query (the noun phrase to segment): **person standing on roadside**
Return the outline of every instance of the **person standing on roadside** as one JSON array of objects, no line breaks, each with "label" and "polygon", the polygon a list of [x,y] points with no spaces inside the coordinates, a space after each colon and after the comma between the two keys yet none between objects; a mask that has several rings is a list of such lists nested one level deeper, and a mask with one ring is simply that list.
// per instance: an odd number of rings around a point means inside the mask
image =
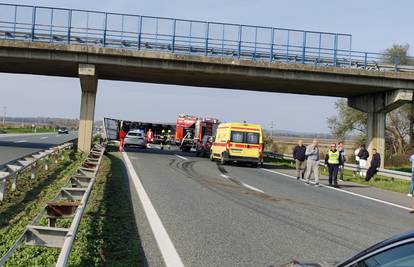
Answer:
[{"label": "person standing on roadside", "polygon": [[298,144],[295,147],[293,151],[293,157],[295,161],[296,165],[297,175],[297,180],[302,179],[304,179],[304,176],[306,168],[306,158],[305,154],[306,152],[306,148],[303,144],[303,142],[302,140],[298,140]]},{"label": "person standing on roadside", "polygon": [[361,147],[360,145],[354,152],[356,164],[357,168],[356,166],[356,171],[354,173],[354,178],[357,175],[361,174],[360,173],[359,161],[360,159],[358,155],[360,151]]},{"label": "person standing on roadside", "polygon": [[339,174],[339,180],[343,181],[344,177],[344,169],[345,171],[344,165],[347,160],[346,152],[344,147],[344,143],[342,141],[338,143],[338,147],[337,148],[340,154],[340,163],[338,172]]},{"label": "person standing on roadside", "polygon": [[369,181],[376,173],[381,164],[381,158],[379,152],[378,154],[376,148],[372,149],[372,156],[371,163],[366,175],[365,180],[365,181]]},{"label": "person standing on roadside", "polygon": [[320,159],[319,148],[319,141],[315,138],[312,143],[312,144],[308,145],[306,148],[305,156],[307,157],[306,170],[306,184],[309,185],[310,183],[310,177],[312,173],[313,173],[315,181],[315,186],[317,187],[321,186],[319,184],[319,163]]},{"label": "person standing on roadside", "polygon": [[337,148],[335,143],[333,143],[325,158],[325,163],[328,167],[329,175],[329,186],[331,186],[338,187],[337,178],[339,167],[341,164],[341,156],[340,152]]},{"label": "person standing on roadside", "polygon": [[411,162],[412,167],[412,171],[410,183],[409,192],[407,196],[411,197],[413,196],[414,188],[414,154],[413,154],[409,157],[409,161]]},{"label": "person standing on roadside", "polygon": [[360,173],[361,176],[364,177],[366,176],[366,173],[367,161],[369,157],[369,153],[364,144],[362,144],[360,150],[358,154],[359,159]]},{"label": "person standing on roadside", "polygon": [[122,152],[123,150],[124,141],[126,134],[125,130],[123,128],[122,126],[119,132],[119,152]]}]

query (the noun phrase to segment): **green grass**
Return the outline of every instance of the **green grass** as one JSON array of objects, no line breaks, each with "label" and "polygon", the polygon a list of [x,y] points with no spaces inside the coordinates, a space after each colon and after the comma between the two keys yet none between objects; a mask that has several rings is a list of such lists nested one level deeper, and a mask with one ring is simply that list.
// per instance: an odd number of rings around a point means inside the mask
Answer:
[{"label": "green grass", "polygon": [[92,192],[86,208],[85,213],[80,225],[69,262],[69,266],[144,266],[144,259],[140,241],[139,241],[129,189],[128,181],[123,172],[123,164],[120,159],[112,155],[104,156],[104,157]]},{"label": "green grass", "polygon": [[412,170],[411,166],[403,166],[399,167],[385,167],[388,169],[398,171],[410,173],[412,172]]},{"label": "green grass", "polygon": [[[391,178],[378,175],[375,175],[368,183],[362,178],[358,176],[354,177],[353,171],[349,170],[345,170],[344,175],[344,180],[354,182],[359,184],[366,185],[387,190],[395,192],[404,193],[408,193],[409,181],[397,179],[391,179]],[[291,160],[283,159],[264,158],[265,162],[278,166],[292,169],[296,167]],[[329,174],[324,167],[320,167],[320,173],[327,176]]]},{"label": "green grass", "polygon": [[[8,134],[19,134],[30,133],[34,133],[34,129],[32,128],[0,128],[1,131]],[[53,132],[56,130],[53,128],[37,128],[36,131],[36,133],[46,133]]]},{"label": "green grass", "polygon": [[[18,190],[10,194],[6,194],[6,200],[0,204],[0,255],[3,255],[24,231],[25,227],[30,224],[39,211],[58,193],[60,189],[66,182],[69,176],[73,173],[80,164],[83,159],[80,155],[70,152],[70,156],[65,163],[57,164],[59,165],[52,164],[48,172],[41,171],[35,180],[31,180],[26,176],[22,176],[18,182]],[[53,266],[60,250],[54,249],[28,246],[22,245],[8,261],[5,266]]]}]

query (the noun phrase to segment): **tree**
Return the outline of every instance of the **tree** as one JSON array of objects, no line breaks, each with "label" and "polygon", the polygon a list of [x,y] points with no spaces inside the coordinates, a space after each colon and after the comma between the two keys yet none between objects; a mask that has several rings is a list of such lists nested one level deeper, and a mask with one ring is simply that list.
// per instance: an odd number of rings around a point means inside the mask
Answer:
[{"label": "tree", "polygon": [[386,125],[386,145],[392,154],[402,155],[406,153],[409,147],[410,133],[411,109],[412,104],[408,104],[401,107],[387,114]]},{"label": "tree", "polygon": [[398,65],[404,65],[409,64],[408,49],[409,51],[409,44],[393,44],[393,46],[385,50],[385,61],[388,63]]},{"label": "tree", "polygon": [[366,139],[367,125],[367,117],[366,113],[359,111],[348,106],[346,99],[340,99],[335,103],[335,107],[339,115],[330,117],[327,120],[328,126],[330,129],[332,134],[339,140],[343,140],[348,135],[352,133],[357,135],[359,137],[360,141],[364,141]]}]

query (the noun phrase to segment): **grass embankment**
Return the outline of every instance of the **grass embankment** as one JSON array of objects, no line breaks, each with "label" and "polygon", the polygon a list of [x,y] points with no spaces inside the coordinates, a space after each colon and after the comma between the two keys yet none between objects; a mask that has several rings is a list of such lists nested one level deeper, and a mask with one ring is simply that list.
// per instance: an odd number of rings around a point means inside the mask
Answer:
[{"label": "grass embankment", "polygon": [[[33,128],[0,128],[1,131],[7,134],[20,134],[31,133],[35,133]],[[55,129],[53,128],[37,128],[36,131],[36,133],[46,133],[55,132]]]},{"label": "grass embankment", "polygon": [[83,218],[79,228],[68,266],[144,266],[144,259],[140,241],[139,241],[130,194],[128,181],[123,172],[123,164],[120,159],[112,155],[108,155],[103,158],[101,166]]},{"label": "grass embankment", "polygon": [[[409,181],[397,179],[391,179],[390,177],[386,177],[378,175],[375,175],[368,183],[362,178],[358,176],[354,176],[354,172],[350,170],[345,170],[344,175],[344,180],[347,181],[354,182],[359,184],[366,185],[383,189],[395,192],[404,193],[408,193]],[[273,164],[282,168],[289,168],[291,169],[296,167],[290,160],[284,159],[264,158],[265,162]],[[326,168],[320,166],[320,173],[327,176],[328,174]]]},{"label": "grass embankment", "polygon": [[[14,193],[10,191],[10,185],[8,186],[5,201],[0,204],[0,255],[4,254],[19,237],[24,231],[26,226],[31,223],[39,211],[58,193],[60,189],[66,182],[69,176],[74,173],[76,169],[80,164],[83,158],[80,154],[75,154],[72,150],[65,152],[66,160],[57,164],[50,162],[49,171],[38,170],[36,179],[30,180],[30,173],[24,173],[19,177],[17,189]],[[59,250],[35,247],[22,246],[9,260],[5,266],[52,266]]]}]

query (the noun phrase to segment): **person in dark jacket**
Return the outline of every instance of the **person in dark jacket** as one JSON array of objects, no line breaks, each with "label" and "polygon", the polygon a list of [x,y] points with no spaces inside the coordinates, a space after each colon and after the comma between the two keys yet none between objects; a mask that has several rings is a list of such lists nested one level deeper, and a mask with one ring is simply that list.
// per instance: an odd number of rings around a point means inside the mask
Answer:
[{"label": "person in dark jacket", "polygon": [[303,141],[302,140],[298,140],[298,145],[296,145],[293,151],[293,157],[295,161],[296,165],[297,175],[297,179],[304,179],[304,175],[306,167],[306,158],[305,154],[306,150],[306,146],[303,145]]},{"label": "person in dark jacket", "polygon": [[379,153],[376,152],[378,151],[374,148],[372,151],[372,155],[371,164],[367,172],[365,179],[365,181],[369,181],[376,173],[381,164],[381,158]]},{"label": "person in dark jacket", "polygon": [[358,154],[359,160],[359,165],[361,170],[360,175],[363,177],[367,176],[366,175],[367,161],[369,157],[369,153],[364,144],[362,144],[360,148],[360,150]]}]

